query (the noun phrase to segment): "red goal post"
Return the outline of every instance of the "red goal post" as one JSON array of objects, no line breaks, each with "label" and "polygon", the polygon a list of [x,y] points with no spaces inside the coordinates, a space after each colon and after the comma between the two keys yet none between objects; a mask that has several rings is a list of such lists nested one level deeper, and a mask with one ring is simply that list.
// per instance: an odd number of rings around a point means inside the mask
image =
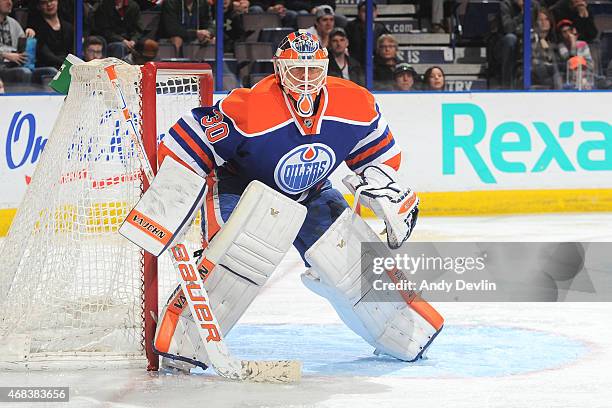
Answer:
[{"label": "red goal post", "polygon": [[[194,63],[159,62],[148,62],[142,68],[141,88],[142,96],[142,135],[145,152],[155,174],[157,170],[157,149],[159,132],[157,128],[157,109],[158,75],[170,76],[194,74],[199,78],[199,90],[200,106],[212,106],[214,89],[212,71],[208,64]],[[158,316],[159,295],[158,290],[158,269],[157,258],[144,251],[143,261],[144,309],[144,327],[145,349],[148,362],[147,370],[157,370],[159,366],[159,359],[152,349],[156,326],[153,316]],[[148,182],[144,180],[143,193],[148,187]]]}]

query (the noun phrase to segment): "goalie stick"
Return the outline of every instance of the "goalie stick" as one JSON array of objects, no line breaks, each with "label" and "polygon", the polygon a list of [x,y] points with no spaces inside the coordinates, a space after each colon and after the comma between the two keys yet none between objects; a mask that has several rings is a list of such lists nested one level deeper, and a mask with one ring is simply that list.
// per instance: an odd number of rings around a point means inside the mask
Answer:
[{"label": "goalie stick", "polygon": [[[241,360],[232,356],[224,340],[216,317],[208,301],[209,297],[194,261],[183,244],[179,243],[170,248],[170,258],[175,269],[183,292],[195,321],[199,335],[204,345],[213,369],[221,376],[233,380],[243,380],[261,382],[271,382],[284,383],[298,381],[301,376],[301,362],[294,360],[261,361],[251,360]],[[132,115],[128,107],[115,70],[115,64],[111,64],[105,67],[105,71],[115,93],[123,118],[127,125],[129,135],[136,147],[138,157],[141,163],[145,177],[150,183],[154,176],[153,171],[147,159],[141,139],[138,135]],[[209,269],[213,271],[214,265],[210,264]]]}]

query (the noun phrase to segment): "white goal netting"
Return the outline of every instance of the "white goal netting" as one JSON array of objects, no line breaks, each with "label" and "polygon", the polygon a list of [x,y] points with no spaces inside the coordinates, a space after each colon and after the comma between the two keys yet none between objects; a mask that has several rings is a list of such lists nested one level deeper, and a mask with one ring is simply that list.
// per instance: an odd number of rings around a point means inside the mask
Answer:
[{"label": "white goal netting", "polygon": [[[74,359],[90,361],[144,359],[143,310],[143,256],[139,249],[116,233],[118,227],[142,193],[143,185],[139,162],[134,145],[129,137],[112,89],[103,69],[107,60],[73,66],[70,91],[60,112],[26,194],[0,251],[0,361],[13,365],[33,365],[39,361]],[[157,140],[186,110],[201,105],[201,74],[193,70],[183,73],[178,69],[158,70],[155,83],[157,99],[152,117],[157,119]],[[142,73],[140,67],[120,64],[116,69],[129,108],[140,130],[143,123]],[[163,304],[176,281],[169,260],[161,260],[159,271],[159,304]],[[199,228],[193,228],[189,238],[194,249],[199,243]]]}]

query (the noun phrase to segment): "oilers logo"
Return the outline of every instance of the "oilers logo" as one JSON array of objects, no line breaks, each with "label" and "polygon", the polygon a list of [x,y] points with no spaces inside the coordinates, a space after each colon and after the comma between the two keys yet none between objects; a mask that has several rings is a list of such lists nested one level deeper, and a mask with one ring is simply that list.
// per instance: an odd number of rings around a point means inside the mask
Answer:
[{"label": "oilers logo", "polygon": [[289,194],[297,194],[307,190],[315,185],[329,175],[330,171],[334,167],[336,159],[334,151],[326,145],[319,143],[299,146],[291,150],[280,159],[275,169],[274,176],[277,186],[283,191]]},{"label": "oilers logo", "polygon": [[290,46],[299,54],[311,54],[318,50],[320,47],[318,40],[309,33],[300,33],[294,40],[290,42]]}]

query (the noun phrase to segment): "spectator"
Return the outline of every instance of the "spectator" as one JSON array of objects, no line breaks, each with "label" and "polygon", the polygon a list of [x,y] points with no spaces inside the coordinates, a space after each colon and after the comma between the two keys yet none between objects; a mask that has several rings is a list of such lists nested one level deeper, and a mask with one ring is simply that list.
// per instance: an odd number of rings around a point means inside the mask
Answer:
[{"label": "spectator", "polygon": [[349,56],[348,50],[349,42],[345,31],[341,28],[336,28],[330,35],[330,42],[328,75],[346,79],[354,82],[363,87],[365,83],[363,69],[357,60]]},{"label": "spectator", "polygon": [[[101,0],[83,0],[83,33],[85,37],[90,35],[93,24],[94,12],[98,7]],[[58,7],[58,14],[60,19],[68,22],[74,25],[75,17],[75,0],[60,0]],[[39,24],[42,19],[42,16],[38,7],[38,0],[25,0],[22,2],[27,3],[28,12],[27,27],[33,27]]]},{"label": "spectator", "polygon": [[141,38],[143,31],[140,20],[140,9],[137,3],[133,0],[102,0],[94,16],[96,32],[106,39],[108,46],[107,52],[109,56],[120,58],[124,58],[134,47],[137,41]]},{"label": "spectator", "polygon": [[284,0],[255,0],[249,9],[249,13],[256,14],[263,13],[265,12],[278,14],[281,18],[283,26],[297,28],[297,17],[298,13],[297,11],[286,8]]},{"label": "spectator", "polygon": [[330,34],[334,28],[335,21],[334,17],[335,13],[331,6],[323,5],[316,8],[315,15],[316,19],[314,25],[305,30],[312,34],[317,35],[321,44],[325,48],[329,48]]},{"label": "spectator", "polygon": [[[501,33],[493,39],[492,58],[494,67],[499,67],[501,78],[501,84],[503,88],[511,89],[516,87],[516,70],[518,62],[519,52],[521,50],[521,41],[523,33],[523,0],[503,0],[500,5]],[[539,4],[534,0],[532,3],[532,11],[535,17],[539,12]]]},{"label": "spectator", "polygon": [[233,9],[236,13],[241,14],[248,13],[250,8],[250,1],[248,0],[232,0],[231,3]]},{"label": "spectator", "polygon": [[397,40],[390,34],[382,34],[377,41],[376,53],[374,60],[374,88],[378,90],[392,90],[395,84],[394,77],[394,73],[396,65],[402,62],[397,56],[398,46]]},{"label": "spectator", "polygon": [[586,0],[560,0],[551,7],[551,11],[555,17],[555,21],[568,20],[572,21],[577,31],[579,39],[590,43],[596,39],[598,34],[598,31],[595,25],[593,15],[589,10],[588,5]]},{"label": "spectator", "polygon": [[442,33],[446,32],[445,28],[444,19],[444,4],[445,0],[431,0],[432,8],[432,32],[437,33]]},{"label": "spectator", "polygon": [[450,0],[419,0],[419,15],[421,18],[431,16],[431,33],[446,33],[446,25],[444,21],[444,3]]},{"label": "spectator", "polygon": [[3,82],[1,78],[0,79],[0,94],[4,94],[5,92],[4,82]]},{"label": "spectator", "polygon": [[[230,53],[234,53],[234,44],[244,39],[246,35],[243,23],[243,15],[249,13],[250,5],[249,0],[240,0],[236,1],[230,0],[224,0],[224,52]],[[214,12],[213,12],[211,17],[215,17]]]},{"label": "spectator", "polygon": [[31,71],[23,66],[26,62],[27,56],[25,52],[17,50],[19,38],[28,37],[34,37],[35,33],[32,29],[28,28],[25,32],[17,21],[8,15],[12,12],[12,0],[0,0],[0,69],[5,80],[9,80],[17,82],[30,82],[31,78]]},{"label": "spectator", "polygon": [[100,59],[105,57],[104,52],[104,48],[105,42],[101,37],[97,36],[90,36],[86,38],[84,46],[84,60],[87,62],[96,59]]},{"label": "spectator", "polygon": [[52,67],[59,69],[67,55],[73,52],[74,34],[73,26],[66,21],[61,19],[58,14],[58,0],[39,0],[38,7],[42,18],[39,22],[39,25],[34,27],[38,34],[37,49],[36,66],[43,67]]},{"label": "spectator", "polygon": [[445,80],[445,75],[441,67],[437,66],[433,66],[428,68],[424,75],[424,89],[431,91],[444,91],[446,83]]},{"label": "spectator", "polygon": [[532,47],[532,83],[535,85],[545,86],[554,89],[560,89],[562,84],[561,77],[558,67],[558,63],[556,53],[557,42],[554,28],[554,20],[551,13],[546,9],[541,9],[538,15]]},{"label": "spectator", "polygon": [[347,18],[343,15],[338,13],[336,9],[336,0],[288,0],[287,4],[287,8],[295,11],[300,15],[304,15],[315,14],[318,7],[325,5],[330,6],[334,10],[335,14],[334,16],[335,20],[335,27],[339,27],[344,28],[347,23]]},{"label": "spectator", "polygon": [[415,88],[418,75],[412,66],[406,63],[401,63],[396,66],[394,73],[395,85],[394,90],[401,91],[413,91]]},{"label": "spectator", "polygon": [[147,62],[153,61],[157,57],[159,46],[157,42],[151,39],[146,39],[144,40],[140,40],[136,43],[134,48],[129,55],[124,58],[124,61],[132,65],[143,65]]},{"label": "spectator", "polygon": [[[345,29],[349,42],[351,44],[351,56],[358,60],[362,66],[365,66],[366,56],[366,29],[365,25],[366,17],[366,0],[361,0],[358,5],[358,14],[355,19],[347,23]],[[373,41],[375,45],[380,37],[380,36],[389,32],[383,24],[379,22],[374,22],[373,31],[374,35]],[[373,8],[373,18],[376,19],[377,15],[377,7],[374,1]],[[374,47],[374,53],[376,53],[376,47]]]},{"label": "spectator", "polygon": [[[40,6],[39,0],[23,0],[27,5],[28,12],[26,25],[29,27],[35,27],[41,24],[44,19]],[[72,24],[74,20],[75,0],[62,0],[58,3],[57,10],[60,19],[68,22]],[[90,10],[85,5],[90,6],[90,3],[84,0],[84,11]],[[87,23],[87,13],[84,14],[85,19],[84,23]],[[94,1],[98,0],[91,0]]]},{"label": "spectator", "polygon": [[568,20],[562,20],[556,25],[562,42],[559,43],[559,55],[562,66],[566,71],[566,82],[570,87],[578,89],[592,89],[593,85],[593,81],[594,65],[589,46],[585,41],[578,40],[578,35],[577,30],[574,26],[572,21]]},{"label": "spectator", "polygon": [[213,30],[210,30],[210,10],[207,0],[164,0],[161,9],[161,38],[169,38],[177,50],[178,56],[184,42],[198,41],[201,44],[205,44],[212,43],[214,38]]}]

